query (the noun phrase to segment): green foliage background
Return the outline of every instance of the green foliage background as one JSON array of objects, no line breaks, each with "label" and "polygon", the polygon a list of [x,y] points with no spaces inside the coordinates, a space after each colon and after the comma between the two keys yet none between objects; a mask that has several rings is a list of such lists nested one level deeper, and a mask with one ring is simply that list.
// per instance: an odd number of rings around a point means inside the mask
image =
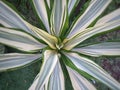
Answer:
[{"label": "green foliage background", "polygon": [[[35,77],[39,71],[40,70],[41,62],[39,59],[38,62],[34,62],[34,63],[24,67],[20,68],[16,70],[12,70],[3,72],[0,72],[0,90],[27,90],[33,81]],[[91,58],[97,63],[103,67],[105,69],[115,78],[120,82],[120,57],[102,57],[98,58]],[[31,6],[29,0],[6,0],[13,4],[20,13],[23,13],[20,15],[25,15],[22,17],[24,17],[31,23],[39,27],[41,26],[37,23],[38,21],[37,17],[33,14],[33,11]],[[85,41],[83,44],[97,42],[102,42],[112,40],[120,40],[120,30],[118,30],[102,35],[101,35],[93,39],[92,38]],[[114,10],[120,6],[120,0],[113,0],[113,1],[103,14],[99,17],[101,17],[106,14]],[[81,0],[81,4],[77,7],[74,14],[71,18],[74,19],[74,16],[78,14],[80,12],[82,12],[82,8],[83,9],[87,6],[80,6],[84,3],[89,0]],[[97,87],[98,90],[111,90],[108,87],[101,83],[97,81],[93,84]],[[6,53],[11,52],[15,52],[15,50],[9,47],[6,47],[5,45],[5,51],[4,51],[4,46],[0,45],[0,53]],[[111,65],[112,69],[110,67]],[[116,76],[117,75],[119,76]]]}]

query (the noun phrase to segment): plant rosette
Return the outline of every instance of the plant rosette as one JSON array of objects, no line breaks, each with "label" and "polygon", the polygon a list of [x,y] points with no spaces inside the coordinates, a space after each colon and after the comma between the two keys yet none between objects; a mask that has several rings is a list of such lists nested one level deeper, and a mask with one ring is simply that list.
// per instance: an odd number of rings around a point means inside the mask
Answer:
[{"label": "plant rosette", "polygon": [[109,87],[114,90],[120,90],[120,84],[103,69],[92,60],[88,58],[88,56],[92,57],[109,56],[116,56],[120,55],[120,42],[105,42],[79,47],[80,44],[87,39],[97,34],[112,30],[120,29],[120,8],[106,15],[101,18],[91,27],[88,26],[94,21],[95,21],[106,8],[110,4],[111,0],[90,0],[89,5],[82,15],[80,15],[74,19],[71,25],[70,22],[70,17],[79,1],[80,0],[30,0],[40,20],[40,25],[44,25],[44,29],[36,27],[29,23],[21,17],[12,5],[4,0],[0,0],[0,24],[2,25],[0,28],[0,43],[12,47],[25,53],[12,53],[0,54],[0,71],[5,71],[9,69],[17,68],[23,66],[41,58],[43,59],[42,65],[40,71],[34,80],[32,85],[30,86],[29,90],[65,90],[66,82],[65,78],[67,75],[71,85],[74,90],[97,90],[86,78],[87,76],[90,80],[95,79],[100,81]]}]

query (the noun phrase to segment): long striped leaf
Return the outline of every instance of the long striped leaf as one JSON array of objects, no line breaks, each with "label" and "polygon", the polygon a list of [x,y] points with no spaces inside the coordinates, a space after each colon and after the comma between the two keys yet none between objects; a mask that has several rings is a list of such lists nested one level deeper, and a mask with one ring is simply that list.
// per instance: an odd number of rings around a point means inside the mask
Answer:
[{"label": "long striped leaf", "polygon": [[80,0],[69,0],[68,3],[68,14],[70,15],[72,11],[76,5]]},{"label": "long striped leaf", "polygon": [[29,28],[30,26],[30,28],[36,35],[36,37],[42,40],[46,43],[52,48],[55,49],[57,47],[55,46],[58,42],[58,41],[56,37],[51,35],[44,31],[34,26],[29,23],[26,22],[26,24]]},{"label": "long striped leaf", "polygon": [[0,1],[0,24],[4,25],[6,27],[14,28],[18,28],[23,30],[29,33],[34,35],[34,34],[30,29],[28,26],[27,27],[24,21],[15,11],[10,8],[12,7],[10,7],[2,1]]},{"label": "long striped leaf", "polygon": [[71,37],[70,40],[69,38],[67,42],[67,40],[63,42],[66,42],[64,48],[68,50],[70,50],[71,49],[85,40],[91,37],[92,36],[97,34],[100,33],[111,30],[112,29],[116,28],[120,26],[120,20],[115,20],[117,21],[110,22],[103,24],[97,25],[97,26],[86,29],[82,32],[77,34],[78,35]]},{"label": "long striped leaf", "polygon": [[[49,80],[46,81],[44,86],[43,86],[41,90],[49,90],[47,89],[52,90],[64,90],[65,86],[64,85],[64,79],[63,74],[59,61],[58,61],[54,69],[54,70],[51,75],[49,79]],[[39,81],[39,74],[38,74],[35,79],[34,82],[29,89],[30,90],[35,90],[37,83],[39,83],[38,79]],[[49,83],[48,84],[48,82],[49,82]]]},{"label": "long striped leaf", "polygon": [[49,82],[49,90],[65,90],[65,82],[64,84],[65,80],[64,82],[64,77],[61,66],[59,62],[60,61],[58,61],[56,66],[52,74],[51,75]]},{"label": "long striped leaf", "polygon": [[96,57],[104,55],[111,56],[116,56],[120,55],[120,42],[107,42],[103,43],[95,44],[83,47],[79,48],[74,48],[73,50],[83,54]]},{"label": "long striped leaf", "polygon": [[0,24],[6,27],[13,28],[20,28],[16,26],[15,26],[8,20],[4,17],[2,16],[0,16]]},{"label": "long striped leaf", "polygon": [[[34,88],[32,87],[33,85],[35,89],[33,90],[41,90],[45,84],[48,80],[54,69],[56,65],[58,60],[58,56],[56,51],[52,50],[46,50],[44,53],[44,59],[43,64],[41,68],[39,75],[38,73],[38,78],[40,79],[36,79],[31,86],[30,88]],[[37,81],[36,80],[38,80],[38,83],[36,83]],[[32,90],[34,89],[29,89]]]},{"label": "long striped leaf", "polygon": [[[47,10],[46,9],[45,0],[32,0],[35,8],[37,12],[38,15],[42,21],[46,28],[49,33],[50,33],[50,28],[48,19]],[[47,1],[48,1],[49,0],[47,0]]]},{"label": "long striped leaf", "polygon": [[65,53],[65,54],[72,62],[77,68],[82,70],[94,77],[102,82],[114,90],[119,90],[120,89],[119,85],[120,87],[120,83],[119,83],[113,78],[103,69],[91,60],[81,56],[75,53]]},{"label": "long striped leaf", "polygon": [[23,32],[17,30],[5,28],[4,27],[0,27],[0,43],[7,45],[20,50],[28,52],[34,52],[39,50],[45,47],[46,46],[36,40],[31,36]]},{"label": "long striped leaf", "polygon": [[67,0],[54,0],[54,4],[53,9],[51,16],[51,25],[53,32],[53,33],[55,36],[59,36],[62,31],[63,28],[66,20],[67,18]]},{"label": "long striped leaf", "polygon": [[[28,90],[35,90],[37,84],[39,79],[39,73],[35,78],[32,85],[30,86]],[[45,89],[40,89],[43,90]]]},{"label": "long striped leaf", "polygon": [[109,22],[116,21],[116,20],[120,20],[120,8],[117,9],[110,13],[104,16],[100,19],[99,19],[95,25],[95,26]]},{"label": "long striped leaf", "polygon": [[[38,75],[35,78],[32,85],[31,85],[28,90],[37,90],[35,89],[37,84],[39,83],[39,75],[40,73],[38,73]],[[40,90],[47,90],[47,89],[45,89],[45,85]],[[46,83],[45,83],[46,84]]]},{"label": "long striped leaf", "polygon": [[67,69],[72,83],[74,90],[96,90],[94,86],[86,79],[78,73],[70,68],[70,67],[67,66]]},{"label": "long striped leaf", "polygon": [[81,15],[79,19],[78,17],[78,19],[75,23],[71,30],[70,34],[68,35],[68,39],[69,38],[74,35],[81,32],[86,28],[100,15],[105,9],[109,4],[111,1],[112,0],[92,0],[90,3],[90,4],[87,9],[87,11],[86,9],[82,16]]},{"label": "long striped leaf", "polygon": [[9,54],[0,54],[0,71],[5,71],[6,70],[15,68],[23,66],[32,62],[36,60],[42,56],[39,54],[27,54],[15,53],[11,53]]}]

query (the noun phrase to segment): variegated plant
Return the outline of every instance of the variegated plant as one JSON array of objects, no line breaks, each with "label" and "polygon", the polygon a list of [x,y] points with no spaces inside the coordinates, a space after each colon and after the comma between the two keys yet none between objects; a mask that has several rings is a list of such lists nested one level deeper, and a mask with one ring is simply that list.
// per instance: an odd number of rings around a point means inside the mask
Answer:
[{"label": "variegated plant", "polygon": [[96,22],[92,27],[88,27],[105,9],[109,4],[112,0],[91,0],[88,7],[81,16],[77,17],[71,24],[69,24],[70,16],[72,12],[79,0],[32,0],[33,5],[37,13],[45,28],[45,31],[39,28],[32,25],[26,21],[16,12],[12,8],[10,4],[5,1],[1,0],[0,3],[0,24],[2,25],[0,28],[0,43],[14,48],[22,51],[26,53],[16,53],[0,54],[0,71],[4,71],[10,69],[18,67],[23,66],[36,60],[42,57],[43,61],[40,71],[33,82],[29,89],[30,90],[65,90],[65,81],[66,83],[65,76],[67,75],[71,83],[74,90],[96,90],[95,87],[84,77],[90,77],[90,79],[96,79],[102,82],[114,90],[120,90],[120,84],[98,65],[88,58],[88,56],[97,57],[105,55],[106,56],[113,56],[120,55],[120,42],[107,42],[90,45],[79,47],[80,44],[87,39],[97,34],[114,29],[119,28],[120,24],[120,8],[103,17]]}]

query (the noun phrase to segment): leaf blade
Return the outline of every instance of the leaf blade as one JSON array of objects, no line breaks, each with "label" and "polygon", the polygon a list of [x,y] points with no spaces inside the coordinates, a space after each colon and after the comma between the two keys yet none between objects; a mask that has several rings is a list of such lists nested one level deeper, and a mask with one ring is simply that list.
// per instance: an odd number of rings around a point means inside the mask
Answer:
[{"label": "leaf blade", "polygon": [[108,31],[112,29],[116,28],[120,26],[120,20],[115,20],[117,21],[110,22],[103,24],[98,25],[94,27],[88,28],[83,31],[79,33],[75,36],[74,36],[69,39],[64,41],[65,43],[65,44],[64,48],[68,50],[70,50],[71,49],[85,40],[97,34]]},{"label": "leaf blade", "polygon": [[120,83],[119,83],[113,78],[105,71],[103,70],[105,69],[103,69],[91,60],[81,56],[75,53],[65,53],[66,55],[73,63],[77,68],[82,70],[91,75],[105,84],[111,88],[115,90],[119,90],[120,89],[119,84],[120,86]]},{"label": "leaf blade", "polygon": [[111,1],[112,0],[92,0],[90,3],[90,4],[87,9],[83,14],[81,17],[80,15],[80,17],[75,23],[71,30],[71,31],[68,36],[68,38],[69,38],[74,35],[80,32],[81,32],[91,24],[104,10],[109,4]]},{"label": "leaf blade", "polygon": [[64,81],[65,83],[64,78],[64,77],[61,66],[59,61],[58,61],[56,66],[50,78],[49,83],[49,90],[65,90],[65,86]]},{"label": "leaf blade", "polygon": [[[37,12],[38,15],[42,21],[48,32],[50,33],[50,29],[48,17],[46,8],[45,1],[43,0],[32,0],[35,8]],[[48,0],[47,1],[48,3]]]},{"label": "leaf blade", "polygon": [[120,54],[120,42],[105,42],[103,43],[95,44],[84,47],[78,48],[74,48],[73,51],[76,51],[83,54],[91,56],[98,57],[103,55],[108,56],[119,56]]},{"label": "leaf blade", "polygon": [[35,86],[35,90],[37,90],[42,89],[45,84],[48,80],[56,65],[58,60],[57,52],[56,52],[53,50],[46,50],[44,53],[44,61],[40,71],[38,75],[38,82],[36,85],[33,81],[33,83],[30,88],[32,88],[32,86]]},{"label": "leaf blade", "polygon": [[68,3],[68,14],[70,15],[75,6],[80,0],[69,0]]},{"label": "leaf blade", "polygon": [[51,8],[50,4],[50,0],[46,0],[47,2],[48,7]]},{"label": "leaf blade", "polygon": [[108,14],[104,16],[96,22],[95,26],[97,26],[97,25],[106,23],[111,22],[118,20],[120,20],[120,15],[119,11],[120,13],[120,8],[117,9]]},{"label": "leaf blade", "polygon": [[0,1],[0,24],[1,24],[6,27],[13,28],[18,28],[23,30],[33,35],[35,34],[30,30],[30,28],[26,26],[25,21],[26,20],[24,20],[20,17],[18,13],[17,13],[13,10],[12,9],[12,8],[7,5],[4,1]]},{"label": "leaf blade", "polygon": [[67,66],[67,69],[69,73],[69,75],[71,79],[72,84],[74,88],[74,90],[78,90],[76,89],[83,90],[96,90],[94,86],[86,79],[78,73],[70,68],[70,67]]},{"label": "leaf blade", "polygon": [[54,5],[52,11],[51,18],[50,19],[52,30],[54,32],[52,32],[55,36],[59,36],[61,33],[66,21],[67,17],[67,0],[61,0],[57,1],[59,0],[54,0]]},{"label": "leaf blade", "polygon": [[23,32],[17,30],[5,28],[4,27],[0,27],[0,43],[7,45],[20,50],[28,52],[35,52],[45,47],[45,45],[43,45],[43,44],[39,42],[31,36]]},{"label": "leaf blade", "polygon": [[55,46],[58,42],[57,38],[54,36],[49,34],[41,29],[38,28],[34,26],[29,23],[26,22],[26,24],[29,28],[30,26],[30,28],[36,35],[36,37],[42,40],[50,46],[51,48],[56,49],[56,46]]},{"label": "leaf blade", "polygon": [[23,66],[34,61],[35,60],[36,60],[42,56],[39,54],[27,54],[15,53],[11,53],[9,54],[0,54],[0,71],[5,71],[6,70],[15,68]]}]

